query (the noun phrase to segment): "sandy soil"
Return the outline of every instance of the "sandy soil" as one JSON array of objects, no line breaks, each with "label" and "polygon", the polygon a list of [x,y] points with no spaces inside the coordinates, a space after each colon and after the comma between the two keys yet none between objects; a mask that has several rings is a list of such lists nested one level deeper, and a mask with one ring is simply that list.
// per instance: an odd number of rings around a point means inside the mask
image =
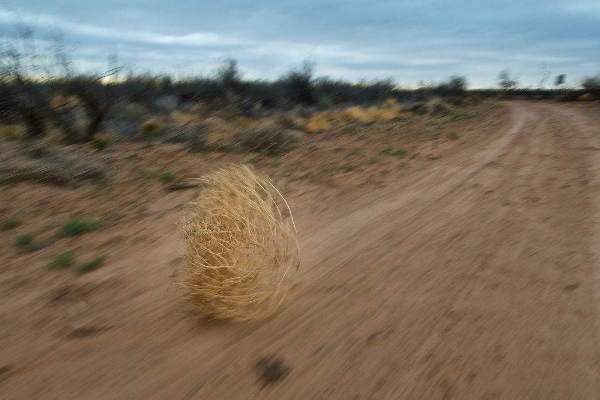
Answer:
[{"label": "sandy soil", "polygon": [[[341,132],[306,139],[309,145],[278,160],[256,159],[255,164],[280,180],[293,204],[304,255],[297,288],[277,314],[267,321],[238,324],[191,321],[174,283],[183,252],[180,234],[173,226],[186,213],[178,205],[199,194],[195,191],[165,193],[155,181],[139,186],[120,168],[114,178],[121,186],[98,188],[91,185],[72,191],[25,183],[1,189],[4,214],[37,207],[53,211],[24,214],[43,238],[75,211],[104,216],[103,229],[77,238],[62,238],[36,254],[15,255],[11,234],[2,231],[3,266],[0,277],[0,399],[600,399],[598,311],[600,268],[600,111],[596,104],[508,102],[471,119],[437,126],[425,121],[414,122],[425,135],[394,135],[411,122],[345,135]],[[44,268],[50,255],[73,248],[95,255],[110,252],[107,265],[85,276]],[[163,168],[160,160],[183,156],[169,146],[144,150],[123,147],[113,154],[116,163],[137,153],[136,168]],[[184,161],[171,167],[184,176],[232,160],[208,156],[201,161]],[[412,157],[396,158],[379,155],[381,146],[404,147]],[[457,131],[459,140],[428,140],[441,128],[444,136]],[[110,212],[118,202],[121,215],[116,220]],[[143,165],[144,157],[155,160]]]}]

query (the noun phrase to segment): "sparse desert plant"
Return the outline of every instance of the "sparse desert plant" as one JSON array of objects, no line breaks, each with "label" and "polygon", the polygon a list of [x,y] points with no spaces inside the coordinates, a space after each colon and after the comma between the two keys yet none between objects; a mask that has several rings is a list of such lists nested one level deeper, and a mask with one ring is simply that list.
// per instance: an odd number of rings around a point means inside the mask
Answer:
[{"label": "sparse desert plant", "polygon": [[506,69],[502,71],[501,71],[497,77],[497,80],[500,87],[504,90],[510,90],[515,89],[518,85],[519,83],[517,78],[516,77],[512,77],[511,74],[510,70]]},{"label": "sparse desert plant", "polygon": [[238,135],[238,142],[243,150],[254,152],[260,152],[266,155],[281,155],[293,149],[297,141],[295,137],[285,132],[283,128],[275,124],[271,124],[261,128],[249,129],[244,131]]},{"label": "sparse desert plant", "polygon": [[48,154],[49,152],[49,140],[43,140],[41,141],[37,141],[31,144],[27,150],[27,154],[29,158],[35,159],[39,159]]},{"label": "sparse desert plant", "polygon": [[315,65],[314,61],[306,60],[299,69],[293,69],[280,79],[280,82],[284,89],[285,94],[295,103],[304,104],[314,104],[316,101],[316,97],[314,91],[314,75]]},{"label": "sparse desert plant", "polygon": [[[10,42],[2,43],[2,54],[0,80],[2,87],[2,96],[3,110],[18,115],[21,121],[27,126],[27,138],[41,138],[50,124],[62,131],[67,142],[73,143],[90,141],[96,133],[100,131],[112,107],[112,85],[105,81],[120,69],[113,64],[110,72],[102,76],[84,75],[77,73],[61,39],[57,37],[51,46],[37,46],[33,28],[25,24],[18,27],[16,37]],[[77,112],[73,112],[76,107],[83,112],[84,118],[80,119]],[[53,47],[50,52],[39,49]]]},{"label": "sparse desert plant", "polygon": [[109,135],[105,134],[98,134],[94,136],[95,137],[91,140],[91,144],[94,149],[98,151],[102,151],[103,150],[107,148],[111,138]]},{"label": "sparse desert plant", "polygon": [[593,76],[585,77],[582,82],[581,85],[585,90],[589,90],[596,91],[600,90],[600,74]]},{"label": "sparse desert plant", "polygon": [[293,113],[282,113],[277,115],[276,120],[277,124],[278,124],[285,128],[290,129],[301,129],[304,127],[305,123],[304,119],[297,115]]},{"label": "sparse desert plant", "polygon": [[62,227],[60,231],[62,236],[76,236],[90,231],[97,228],[97,223],[85,217],[73,217],[68,220]]},{"label": "sparse desert plant", "polygon": [[431,99],[424,104],[424,112],[431,115],[436,116],[442,116],[447,114],[452,111],[452,107],[447,103],[439,97],[436,97]]},{"label": "sparse desert plant", "polygon": [[192,204],[194,215],[183,224],[184,236],[186,247],[186,262],[181,281],[186,296],[198,316],[239,322],[266,317],[272,314],[282,302],[289,290],[288,281],[291,270],[299,268],[299,249],[294,222],[288,204],[267,176],[258,174],[248,166],[233,166],[210,174],[201,179],[204,188],[200,198]]},{"label": "sparse desert plant", "polygon": [[213,146],[206,141],[203,136],[197,134],[192,136],[189,141],[190,149],[192,152],[197,153],[208,152],[212,150]]},{"label": "sparse desert plant", "polygon": [[65,143],[65,139],[64,135],[60,130],[53,126],[49,126],[48,128],[47,126],[46,132],[44,136],[44,140],[49,144],[56,145],[64,145]]},{"label": "sparse desert plant", "polygon": [[344,115],[349,120],[358,122],[363,123],[370,123],[374,121],[374,118],[372,114],[369,110],[358,106],[354,106],[356,107],[351,107],[345,110]]},{"label": "sparse desert plant", "polygon": [[59,254],[52,259],[49,264],[49,268],[54,269],[62,269],[67,268],[74,263],[75,257],[74,251],[68,251]]},{"label": "sparse desert plant", "polygon": [[159,178],[162,182],[167,183],[172,182],[176,177],[175,173],[174,173],[170,171],[166,171],[159,176]]},{"label": "sparse desert plant", "polygon": [[53,108],[68,107],[74,107],[82,104],[80,100],[77,96],[70,95],[66,95],[63,93],[55,93],[50,99],[50,104]]},{"label": "sparse desert plant", "polygon": [[16,124],[14,125],[6,125],[0,126],[0,138],[9,141],[15,141],[20,140],[26,137],[26,128],[21,125]]},{"label": "sparse desert plant", "polygon": [[176,124],[181,127],[185,127],[198,120],[198,118],[195,114],[191,113],[185,113],[177,110],[170,112],[169,119],[170,119]]},{"label": "sparse desert plant", "polygon": [[461,137],[457,134],[455,133],[451,133],[447,135],[448,139],[452,140],[453,141],[459,140],[460,138]]},{"label": "sparse desert plant", "polygon": [[390,97],[391,98],[387,98],[384,102],[384,105],[387,107],[393,108],[399,105],[397,99]]},{"label": "sparse desert plant", "polygon": [[0,227],[3,230],[9,230],[17,227],[21,225],[21,221],[14,217],[12,217],[8,219],[4,221],[3,221]]},{"label": "sparse desert plant", "polygon": [[81,274],[89,272],[94,270],[98,268],[102,265],[104,264],[106,257],[102,256],[88,262],[84,263],[77,267],[77,273]]},{"label": "sparse desert plant", "polygon": [[440,83],[434,87],[434,92],[440,95],[460,95],[465,93],[468,87],[468,83],[466,77],[458,75],[454,75],[444,82]]},{"label": "sparse desert plant", "polygon": [[33,236],[29,234],[22,234],[24,235],[19,235],[15,240],[15,245],[18,247],[24,247],[32,243],[33,243]]},{"label": "sparse desert plant", "polygon": [[223,64],[218,68],[217,73],[217,80],[219,84],[225,93],[233,93],[238,92],[242,84],[242,74],[238,66],[237,60],[232,58],[224,60]]},{"label": "sparse desert plant", "polygon": [[355,170],[355,166],[354,165],[350,163],[347,163],[342,166],[342,171],[345,173],[349,173]]},{"label": "sparse desert plant", "polygon": [[372,107],[368,109],[370,110],[369,111],[373,120],[378,121],[387,121],[395,119],[398,115],[396,111],[392,109],[388,108],[384,108]]},{"label": "sparse desert plant", "polygon": [[27,253],[39,250],[43,247],[41,244],[35,242],[33,236],[29,234],[18,235],[15,241],[15,245],[23,252]]},{"label": "sparse desert plant", "polygon": [[162,129],[162,124],[158,121],[155,119],[149,119],[142,124],[142,133],[146,135],[155,135],[159,133]]},{"label": "sparse desert plant", "polygon": [[469,114],[453,113],[450,118],[451,121],[458,121],[465,120],[473,118],[473,116]]},{"label": "sparse desert plant", "polygon": [[328,115],[326,112],[319,112],[314,114],[313,114],[306,124],[305,130],[309,133],[316,133],[331,129],[332,128],[332,124]]}]

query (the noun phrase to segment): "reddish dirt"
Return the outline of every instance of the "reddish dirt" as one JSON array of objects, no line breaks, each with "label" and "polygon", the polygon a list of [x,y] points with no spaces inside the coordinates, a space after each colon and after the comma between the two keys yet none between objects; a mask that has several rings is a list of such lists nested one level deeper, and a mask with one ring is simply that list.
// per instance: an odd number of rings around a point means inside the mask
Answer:
[{"label": "reddish dirt", "polygon": [[[341,131],[306,138],[306,145],[278,160],[256,158],[258,167],[276,177],[292,201],[303,253],[298,286],[275,316],[266,321],[237,324],[191,320],[173,281],[183,257],[181,237],[174,224],[185,214],[178,205],[199,195],[195,190],[165,194],[158,182],[143,180],[145,171],[158,172],[167,165],[180,175],[193,175],[243,156],[190,158],[174,147],[119,147],[113,154],[116,183],[104,189],[89,185],[73,190],[23,183],[1,189],[4,216],[21,212],[26,222],[13,233],[2,232],[3,265],[0,276],[0,398],[15,399],[600,399],[598,304],[600,293],[600,111],[596,104],[570,104],[507,102],[500,108],[488,107],[472,119],[437,126],[421,119],[359,130],[350,136]],[[107,265],[86,275],[45,269],[50,255],[75,248],[89,258],[108,253]],[[102,229],[80,237],[55,239],[54,231],[74,212],[102,217]],[[22,233],[37,225],[37,235],[54,243],[37,253],[17,255],[12,244],[15,233]],[[377,150],[386,146],[407,148],[407,156],[391,158]],[[459,140],[426,140],[421,133],[396,135],[406,131],[437,135],[459,134]],[[139,163],[124,164],[135,153]],[[134,179],[133,167],[144,170]]]}]

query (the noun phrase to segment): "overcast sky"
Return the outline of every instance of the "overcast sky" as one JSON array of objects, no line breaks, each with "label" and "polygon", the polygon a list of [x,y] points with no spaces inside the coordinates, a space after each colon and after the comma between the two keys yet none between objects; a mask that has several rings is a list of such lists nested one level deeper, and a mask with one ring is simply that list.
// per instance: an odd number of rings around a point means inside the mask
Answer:
[{"label": "overcast sky", "polygon": [[57,30],[61,30],[81,69],[106,70],[108,54],[116,48],[120,60],[139,72],[170,73],[175,75],[210,74],[224,58],[235,57],[247,77],[273,79],[309,57],[317,61],[317,74],[353,80],[383,78],[392,78],[401,85],[414,85],[421,81],[438,81],[455,74],[466,75],[472,88],[496,86],[495,77],[501,69],[510,68],[524,86],[538,86],[546,70],[551,74],[550,85],[555,75],[565,73],[569,84],[576,85],[583,76],[600,73],[600,0],[582,0],[373,0],[369,1],[343,0],[316,1],[308,0],[196,0],[144,0],[116,1],[48,0],[0,1],[0,34],[5,37],[13,36],[15,21],[25,22],[35,27],[37,35],[41,40]]}]

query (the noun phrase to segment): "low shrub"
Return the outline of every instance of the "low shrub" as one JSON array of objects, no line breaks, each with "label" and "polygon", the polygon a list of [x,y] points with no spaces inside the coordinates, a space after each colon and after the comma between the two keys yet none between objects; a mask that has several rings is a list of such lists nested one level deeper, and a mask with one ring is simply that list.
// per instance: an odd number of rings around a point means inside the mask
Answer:
[{"label": "low shrub", "polygon": [[0,127],[0,138],[9,141],[16,141],[21,140],[26,137],[26,128],[21,125],[4,125]]},{"label": "low shrub", "polygon": [[18,227],[20,224],[21,226],[21,221],[14,217],[13,217],[4,221],[0,226],[1,229],[4,230],[9,230]]},{"label": "low shrub", "polygon": [[18,247],[21,252],[27,253],[36,251],[44,247],[40,244],[35,242],[33,236],[29,234],[23,234],[25,235],[20,235],[15,239],[15,243],[16,247]]},{"label": "low shrub", "polygon": [[324,131],[332,128],[332,124],[329,117],[327,113],[323,112],[313,114],[306,124],[305,129],[308,133],[316,133]]},{"label": "low shrub", "polygon": [[106,257],[102,256],[90,261],[80,265],[77,269],[77,272],[80,274],[90,272],[98,268],[102,265],[103,265],[106,259]]},{"label": "low shrub", "polygon": [[49,264],[49,268],[54,269],[62,269],[67,268],[73,264],[75,259],[74,251],[66,251],[68,252],[61,253],[56,256],[51,260]]},{"label": "low shrub", "polygon": [[98,134],[96,135],[95,135],[91,142],[91,145],[95,150],[100,151],[104,150],[107,147],[110,142],[110,136],[105,134]]},{"label": "low shrub", "polygon": [[60,231],[62,236],[76,236],[90,231],[97,228],[97,223],[96,223],[89,219],[84,217],[73,217],[68,220],[62,227]]},{"label": "low shrub", "polygon": [[239,144],[243,150],[262,153],[266,155],[280,155],[290,151],[295,147],[297,140],[295,137],[285,132],[281,126],[274,124],[261,128],[253,129],[249,129],[239,134],[237,139]]},{"label": "low shrub", "polygon": [[174,173],[170,171],[166,171],[159,176],[159,178],[162,182],[167,183],[172,182],[176,177],[175,173]]},{"label": "low shrub", "polygon": [[163,127],[161,123],[155,119],[149,119],[142,124],[142,133],[146,135],[155,135],[159,133],[162,129]]}]

